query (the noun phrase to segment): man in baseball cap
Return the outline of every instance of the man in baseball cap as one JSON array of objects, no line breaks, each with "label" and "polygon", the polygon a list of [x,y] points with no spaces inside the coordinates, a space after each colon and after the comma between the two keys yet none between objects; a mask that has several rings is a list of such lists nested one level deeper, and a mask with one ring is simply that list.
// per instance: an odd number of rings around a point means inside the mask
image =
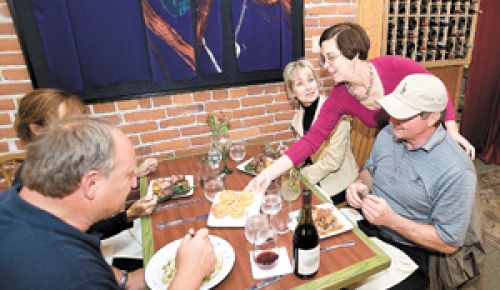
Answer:
[{"label": "man in baseball cap", "polygon": [[368,222],[360,224],[360,228],[401,249],[420,267],[393,289],[426,289],[429,282],[428,270],[429,256],[434,252],[449,254],[456,252],[463,244],[468,225],[475,193],[476,177],[472,162],[442,126],[440,120],[448,98],[445,86],[438,78],[429,74],[416,74],[405,77],[392,93],[377,101],[390,116],[390,124],[380,131],[377,137],[370,156],[358,178],[346,191],[346,199],[351,206],[360,209]]}]

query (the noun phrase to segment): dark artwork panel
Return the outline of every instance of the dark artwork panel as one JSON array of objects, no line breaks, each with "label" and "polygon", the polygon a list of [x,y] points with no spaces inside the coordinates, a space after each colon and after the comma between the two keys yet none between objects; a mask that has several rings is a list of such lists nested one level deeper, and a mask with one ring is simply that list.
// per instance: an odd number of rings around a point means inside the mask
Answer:
[{"label": "dark artwork panel", "polygon": [[223,54],[222,31],[221,0],[196,0],[196,7],[197,11],[196,16],[196,46],[198,53],[197,63],[199,72],[205,74],[219,74],[223,72]]},{"label": "dark artwork panel", "polygon": [[142,5],[147,33],[147,41],[150,52],[150,61],[154,82],[158,82],[166,80],[182,80],[196,77],[195,55],[192,41],[193,37],[192,32],[192,16],[190,2],[189,0],[172,1],[168,0],[142,0]]},{"label": "dark artwork panel", "polygon": [[244,72],[279,69],[285,64],[291,61],[291,46],[282,46],[282,41],[291,41],[290,12],[290,1],[252,0],[240,0],[238,1],[232,1],[233,27],[234,31],[237,63],[239,71]]},{"label": "dark artwork panel", "polygon": [[278,0],[72,0],[8,0],[9,6],[34,87],[39,88],[56,87],[79,95],[87,102],[134,98],[140,96],[202,90],[277,81],[281,80],[282,69],[290,61],[304,56],[303,35],[303,1]]},{"label": "dark artwork panel", "polygon": [[75,43],[80,62],[84,83],[99,86],[123,82],[151,80],[148,60],[147,59],[147,51],[144,42],[145,35],[143,27],[143,21],[140,8],[140,4],[136,1],[110,0],[87,0],[85,1],[67,1],[68,9],[75,37]]}]

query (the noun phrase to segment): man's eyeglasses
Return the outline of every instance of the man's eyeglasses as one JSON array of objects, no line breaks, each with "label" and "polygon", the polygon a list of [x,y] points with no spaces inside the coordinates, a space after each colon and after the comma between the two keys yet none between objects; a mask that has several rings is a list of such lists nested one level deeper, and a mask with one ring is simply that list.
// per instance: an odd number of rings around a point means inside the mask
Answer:
[{"label": "man's eyeglasses", "polygon": [[335,54],[331,53],[326,55],[326,59],[322,54],[321,57],[321,65],[326,68],[326,67],[330,67],[335,61],[337,58],[341,56],[341,54]]}]

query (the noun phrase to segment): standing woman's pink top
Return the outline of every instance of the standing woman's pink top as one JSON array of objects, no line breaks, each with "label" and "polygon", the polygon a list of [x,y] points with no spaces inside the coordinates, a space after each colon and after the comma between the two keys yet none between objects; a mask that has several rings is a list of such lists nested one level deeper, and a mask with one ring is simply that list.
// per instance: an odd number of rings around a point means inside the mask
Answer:
[{"label": "standing woman's pink top", "polygon": [[[328,137],[337,124],[342,115],[351,115],[356,117],[362,121],[366,126],[373,128],[381,127],[387,124],[389,117],[385,111],[381,108],[375,109],[370,109],[361,104],[359,100],[354,96],[348,93],[346,84],[339,84],[334,87],[331,94],[324,104],[316,121],[307,134],[296,142],[286,151],[286,155],[291,159],[294,165],[300,164],[308,157],[313,154]],[[398,56],[382,56],[370,60],[377,72],[381,80],[385,95],[391,93],[404,77],[411,74],[420,73],[430,73],[425,68],[418,63],[410,59]],[[451,96],[449,98],[444,121],[455,120],[455,114]]]}]

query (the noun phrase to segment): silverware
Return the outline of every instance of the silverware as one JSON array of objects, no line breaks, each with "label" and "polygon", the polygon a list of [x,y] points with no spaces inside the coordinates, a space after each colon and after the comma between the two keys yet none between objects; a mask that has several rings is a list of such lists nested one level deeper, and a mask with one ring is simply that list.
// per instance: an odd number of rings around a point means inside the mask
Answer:
[{"label": "silverware", "polygon": [[182,201],[175,203],[171,203],[159,206],[156,207],[154,211],[155,212],[163,210],[170,208],[173,208],[188,205],[200,203],[204,201],[205,200],[199,199],[195,199],[197,200],[192,200]]},{"label": "silverware", "polygon": [[204,220],[208,219],[208,214],[203,214],[205,215],[201,215],[190,218],[181,219],[165,222],[159,223],[154,226],[158,229],[162,229],[166,227],[172,226],[187,222],[191,222],[200,220]]},{"label": "silverware", "polygon": [[249,288],[246,290],[256,290],[261,289],[268,286],[284,277],[284,275],[276,275],[278,276],[273,276],[269,278],[267,278],[263,280]]},{"label": "silverware", "polygon": [[349,240],[349,241],[324,247],[322,247],[320,248],[320,252],[324,252],[335,249],[340,248],[350,247],[355,246],[356,243],[355,240]]}]

